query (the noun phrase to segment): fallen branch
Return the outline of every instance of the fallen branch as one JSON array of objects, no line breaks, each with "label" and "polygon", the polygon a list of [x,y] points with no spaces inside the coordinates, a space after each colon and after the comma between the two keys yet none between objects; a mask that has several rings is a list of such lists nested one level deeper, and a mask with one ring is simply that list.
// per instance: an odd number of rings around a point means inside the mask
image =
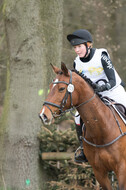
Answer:
[{"label": "fallen branch", "polygon": [[55,161],[60,160],[69,160],[73,159],[74,155],[74,153],[62,152],[47,152],[49,153],[45,152],[41,154],[42,160],[57,160]]}]

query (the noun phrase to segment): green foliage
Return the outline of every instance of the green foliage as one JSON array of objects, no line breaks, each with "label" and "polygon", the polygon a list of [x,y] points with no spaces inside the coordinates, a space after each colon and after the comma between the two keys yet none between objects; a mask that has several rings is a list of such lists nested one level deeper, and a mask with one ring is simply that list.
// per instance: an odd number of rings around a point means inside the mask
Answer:
[{"label": "green foliage", "polygon": [[64,152],[68,150],[69,148],[74,149],[76,148],[74,147],[78,145],[76,144],[78,144],[76,135],[75,130],[72,129],[72,127],[70,127],[67,129],[63,131],[58,127],[55,125],[51,125],[51,130],[50,130],[47,128],[43,126],[39,135],[39,138],[41,142],[41,150],[45,152],[58,152],[56,151]]}]

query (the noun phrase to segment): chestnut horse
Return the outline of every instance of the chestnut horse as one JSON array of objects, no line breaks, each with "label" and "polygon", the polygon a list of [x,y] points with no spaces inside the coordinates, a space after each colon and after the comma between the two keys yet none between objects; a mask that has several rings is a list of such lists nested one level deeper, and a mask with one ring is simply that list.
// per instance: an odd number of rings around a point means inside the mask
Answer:
[{"label": "chestnut horse", "polygon": [[40,112],[40,117],[45,124],[51,124],[55,117],[73,109],[74,106],[79,113],[86,127],[83,131],[83,144],[84,152],[89,162],[93,169],[96,178],[99,183],[104,190],[112,190],[112,186],[108,177],[108,171],[114,171],[117,177],[119,188],[119,190],[126,190],[126,135],[126,128],[124,123],[115,111],[108,106],[107,107],[95,92],[89,83],[76,73],[71,71],[67,69],[66,65],[62,63],[60,69],[52,65],[53,69],[56,74],[56,77],[50,85],[50,91],[46,99]]}]

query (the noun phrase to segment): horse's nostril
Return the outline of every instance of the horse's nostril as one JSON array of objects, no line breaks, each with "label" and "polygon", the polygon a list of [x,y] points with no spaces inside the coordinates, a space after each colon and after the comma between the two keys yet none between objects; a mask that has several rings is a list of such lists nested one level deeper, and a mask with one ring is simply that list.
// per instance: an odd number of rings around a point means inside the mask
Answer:
[{"label": "horse's nostril", "polygon": [[45,121],[49,120],[48,119],[46,115],[45,114],[42,115],[44,120]]},{"label": "horse's nostril", "polygon": [[39,116],[39,117],[44,124],[49,124],[50,122],[49,118],[45,115],[47,114],[41,113]]}]

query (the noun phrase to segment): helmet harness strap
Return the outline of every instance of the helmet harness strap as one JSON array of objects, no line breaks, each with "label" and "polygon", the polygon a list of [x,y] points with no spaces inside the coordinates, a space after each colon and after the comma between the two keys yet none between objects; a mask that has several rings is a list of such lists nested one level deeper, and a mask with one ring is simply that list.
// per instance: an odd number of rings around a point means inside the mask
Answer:
[{"label": "helmet harness strap", "polygon": [[90,46],[88,47],[87,43],[88,42],[84,43],[86,47],[86,53],[84,57],[85,59],[87,57],[88,53],[91,48]]}]

